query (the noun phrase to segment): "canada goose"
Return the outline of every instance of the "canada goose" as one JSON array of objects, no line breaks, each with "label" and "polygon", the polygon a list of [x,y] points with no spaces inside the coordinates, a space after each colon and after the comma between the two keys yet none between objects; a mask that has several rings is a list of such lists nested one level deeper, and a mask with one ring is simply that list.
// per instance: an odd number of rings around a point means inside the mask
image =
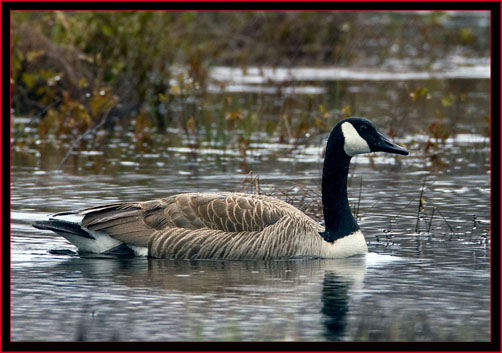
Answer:
[{"label": "canada goose", "polygon": [[[141,255],[162,258],[199,259],[270,259],[304,257],[339,258],[368,253],[366,242],[350,210],[347,195],[347,180],[350,161],[354,155],[379,151],[396,154],[407,155],[408,151],[392,142],[380,133],[370,121],[359,118],[351,118],[339,122],[332,130],[327,142],[322,178],[322,198],[325,227],[287,203],[269,196],[239,193],[184,193],[157,200],[140,202],[120,202],[73,211],[54,214],[49,220],[36,222],[32,225],[39,229],[55,231],[75,245],[81,253]],[[62,219],[66,215],[80,216],[82,220],[74,221]]]}]

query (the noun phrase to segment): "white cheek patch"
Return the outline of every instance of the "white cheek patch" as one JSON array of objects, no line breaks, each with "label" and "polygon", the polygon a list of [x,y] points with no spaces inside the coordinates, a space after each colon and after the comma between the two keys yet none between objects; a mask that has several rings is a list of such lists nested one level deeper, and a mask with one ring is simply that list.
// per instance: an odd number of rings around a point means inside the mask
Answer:
[{"label": "white cheek patch", "polygon": [[361,137],[352,124],[348,122],[344,122],[341,127],[342,132],[344,136],[344,150],[347,155],[351,157],[357,154],[369,153],[371,151],[366,141]]}]

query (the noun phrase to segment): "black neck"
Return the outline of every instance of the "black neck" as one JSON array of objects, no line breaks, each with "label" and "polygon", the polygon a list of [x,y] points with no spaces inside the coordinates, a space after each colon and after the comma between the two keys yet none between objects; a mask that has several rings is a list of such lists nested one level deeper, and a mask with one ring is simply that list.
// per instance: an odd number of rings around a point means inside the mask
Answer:
[{"label": "black neck", "polygon": [[349,168],[351,157],[346,154],[343,149],[343,138],[337,137],[342,134],[337,134],[333,131],[328,140],[322,178],[322,199],[326,231],[319,234],[327,241],[331,242],[350,234],[359,229],[359,227],[351,212],[348,201],[347,194],[347,183]]}]

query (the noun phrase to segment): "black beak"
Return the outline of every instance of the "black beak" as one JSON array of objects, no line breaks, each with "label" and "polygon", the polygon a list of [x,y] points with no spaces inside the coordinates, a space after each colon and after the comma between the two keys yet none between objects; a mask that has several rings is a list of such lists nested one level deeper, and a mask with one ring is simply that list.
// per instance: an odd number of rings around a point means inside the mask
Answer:
[{"label": "black beak", "polygon": [[374,146],[374,152],[378,151],[396,154],[407,155],[410,153],[405,149],[389,140],[388,138],[383,135],[379,133],[379,137],[376,142]]}]

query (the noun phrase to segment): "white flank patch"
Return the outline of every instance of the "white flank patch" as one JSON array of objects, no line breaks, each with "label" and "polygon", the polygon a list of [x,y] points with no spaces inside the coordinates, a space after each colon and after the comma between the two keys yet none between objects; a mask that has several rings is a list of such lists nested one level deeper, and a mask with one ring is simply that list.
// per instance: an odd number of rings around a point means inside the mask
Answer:
[{"label": "white flank patch", "polygon": [[54,231],[58,234],[64,237],[74,245],[81,251],[95,253],[102,253],[115,247],[123,243],[118,240],[112,238],[104,232],[99,232],[91,231],[84,227],[82,229],[90,233],[95,239],[88,238],[69,233],[62,231]]},{"label": "white flank patch", "polygon": [[136,246],[128,244],[128,247],[132,249],[134,252],[136,256],[148,256],[148,248],[146,247]]},{"label": "white flank patch", "polygon": [[344,150],[347,155],[351,157],[357,154],[369,153],[371,151],[367,143],[359,134],[352,124],[348,122],[342,123],[341,129],[344,136]]}]

